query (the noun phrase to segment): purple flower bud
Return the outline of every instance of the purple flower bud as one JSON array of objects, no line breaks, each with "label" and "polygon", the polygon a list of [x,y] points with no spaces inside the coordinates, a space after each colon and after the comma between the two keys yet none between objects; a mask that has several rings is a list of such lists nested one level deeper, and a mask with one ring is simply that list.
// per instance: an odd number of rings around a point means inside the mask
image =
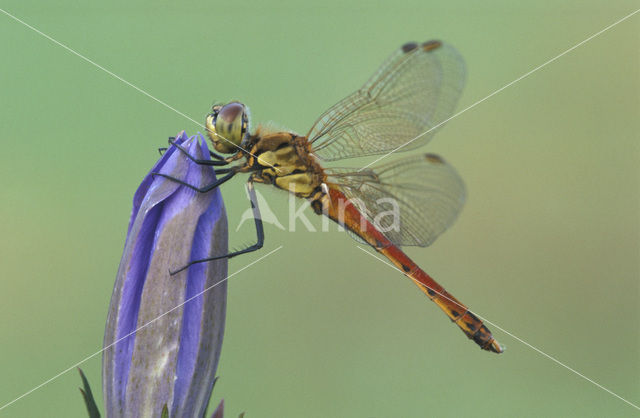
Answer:
[{"label": "purple flower bud", "polygon": [[[220,192],[199,193],[168,179],[148,174],[135,193],[128,233],[113,292],[105,331],[103,361],[103,387],[106,417],[128,417],[159,416],[166,404],[171,417],[203,417],[211,393],[223,338],[226,302],[227,259],[196,264],[172,276],[169,271],[179,269],[190,261],[227,253],[227,219]],[[195,164],[176,148],[171,146],[151,170],[175,177],[199,187],[212,183],[216,175],[211,167]],[[188,139],[183,131],[175,140],[195,158],[210,159],[205,139],[199,134]]]}]

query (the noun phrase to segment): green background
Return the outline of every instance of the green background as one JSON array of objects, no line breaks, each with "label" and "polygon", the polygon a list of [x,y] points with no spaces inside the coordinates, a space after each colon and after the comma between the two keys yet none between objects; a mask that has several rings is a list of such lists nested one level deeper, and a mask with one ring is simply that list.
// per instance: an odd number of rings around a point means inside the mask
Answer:
[{"label": "green background", "polygon": [[[468,201],[457,223],[429,249],[407,248],[408,254],[476,313],[634,403],[640,403],[640,168],[640,39],[640,13],[454,119],[423,150],[441,154],[458,169],[468,187]],[[279,246],[284,248],[229,279],[228,324],[213,401],[224,398],[229,417],[246,410],[248,417],[631,416],[640,412],[489,324],[507,352],[499,356],[481,351],[465,338],[411,282],[358,249],[342,232],[309,232],[299,223],[294,233],[267,224],[264,251],[231,260],[230,274]],[[470,105],[638,8],[635,1],[499,2],[253,2],[93,2],[11,0],[0,7],[199,121],[215,101],[241,100],[251,107],[254,122],[272,121],[303,134],[322,111],[361,85],[394,48],[410,40],[443,39],[456,47],[465,59],[469,75],[459,109]],[[0,13],[1,188],[0,227],[0,407],[100,349],[109,298],[124,242],[133,193],[169,136],[183,129],[194,134],[198,126]],[[86,416],[79,392],[80,378],[71,370],[0,412],[0,417]],[[236,232],[234,227],[248,206],[240,177],[222,188],[231,226],[231,247],[254,239],[249,223]],[[286,227],[289,201],[285,193],[261,185],[257,188]],[[100,399],[101,356],[81,364]],[[318,228],[321,220],[307,209],[307,215]]]}]

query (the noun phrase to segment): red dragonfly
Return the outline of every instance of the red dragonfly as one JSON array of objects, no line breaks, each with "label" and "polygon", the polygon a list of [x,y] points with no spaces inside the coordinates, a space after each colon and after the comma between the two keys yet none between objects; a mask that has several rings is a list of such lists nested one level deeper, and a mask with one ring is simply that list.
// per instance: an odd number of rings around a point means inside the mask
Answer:
[{"label": "red dragonfly", "polygon": [[428,246],[453,223],[463,205],[465,194],[463,182],[453,168],[435,154],[421,154],[365,169],[327,168],[324,162],[414,149],[429,141],[436,131],[452,114],[464,84],[464,63],[455,49],[438,41],[429,41],[424,43],[407,43],[390,56],[364,86],[323,113],[305,136],[259,127],[251,134],[247,107],[239,102],[213,106],[212,112],[206,117],[206,129],[216,151],[233,156],[225,157],[212,151],[210,160],[196,159],[180,148],[195,163],[219,167],[243,159],[242,163],[215,170],[217,174],[225,174],[204,188],[188,184],[179,179],[156,173],[203,193],[210,191],[239,173],[251,173],[247,184],[257,231],[257,243],[239,251],[191,262],[178,272],[192,264],[246,253],[261,248],[265,239],[253,183],[271,184],[308,200],[316,213],[327,216],[347,229],[387,258],[419,287],[464,333],[484,350],[501,353],[503,349],[482,321],[409,258],[399,247],[405,245]]}]

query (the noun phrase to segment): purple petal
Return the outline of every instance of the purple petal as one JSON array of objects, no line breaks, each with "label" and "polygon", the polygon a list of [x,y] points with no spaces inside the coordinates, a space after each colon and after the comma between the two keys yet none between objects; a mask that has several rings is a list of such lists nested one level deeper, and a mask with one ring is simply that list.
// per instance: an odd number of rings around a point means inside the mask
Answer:
[{"label": "purple petal", "polygon": [[[154,166],[144,178],[141,184],[135,192],[133,200],[133,206],[129,224],[128,233],[130,232],[134,220],[145,196],[154,178],[150,173],[152,172],[159,172],[170,157],[174,152],[179,151],[174,147],[170,147],[164,154],[162,158],[156,162]],[[189,139],[184,131],[181,131],[175,138],[174,142],[180,145],[184,142]]]},{"label": "purple petal", "polygon": [[[227,259],[197,264],[171,277],[168,271],[178,269],[190,261],[227,253],[227,222],[220,192],[199,193],[161,177],[147,175],[135,195],[128,235],[113,294],[105,333],[103,365],[103,386],[107,416],[156,416],[165,404],[169,405],[170,416],[202,416],[211,392],[221,347],[225,316]],[[212,167],[196,165],[172,146],[152,170],[179,178],[190,184],[203,186],[216,180]],[[200,134],[187,139],[183,131],[176,140],[196,158],[209,159],[209,152],[205,141]]]}]

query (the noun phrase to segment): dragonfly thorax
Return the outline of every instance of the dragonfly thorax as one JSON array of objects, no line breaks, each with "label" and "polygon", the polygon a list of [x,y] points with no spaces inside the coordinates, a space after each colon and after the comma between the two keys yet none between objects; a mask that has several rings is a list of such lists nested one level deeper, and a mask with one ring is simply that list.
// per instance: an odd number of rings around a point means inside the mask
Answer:
[{"label": "dragonfly thorax", "polygon": [[319,168],[313,162],[303,146],[297,142],[295,138],[304,139],[287,132],[278,132],[261,136],[251,152],[256,156],[251,159],[254,170],[258,171],[255,177],[256,181],[275,185],[279,188],[289,191],[300,197],[309,197],[314,193],[318,191],[322,182],[322,176]]}]

